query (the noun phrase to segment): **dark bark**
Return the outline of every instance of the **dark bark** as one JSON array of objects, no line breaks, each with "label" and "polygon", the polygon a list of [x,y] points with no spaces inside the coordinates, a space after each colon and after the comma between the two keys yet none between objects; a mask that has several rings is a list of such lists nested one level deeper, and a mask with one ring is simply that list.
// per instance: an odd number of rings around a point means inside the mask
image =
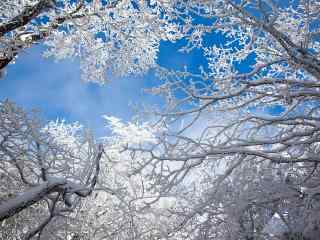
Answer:
[{"label": "dark bark", "polygon": [[[10,32],[26,25],[32,20],[39,16],[40,14],[49,8],[53,6],[53,0],[40,0],[38,3],[33,6],[28,6],[17,16],[13,18],[7,22],[0,24],[0,37],[1,37]],[[24,47],[20,45],[17,46],[14,46],[9,49],[11,53],[10,55],[5,53],[1,58],[0,56],[0,70],[5,68],[14,58],[17,54],[18,50],[22,49]]]},{"label": "dark bark", "polygon": [[37,17],[44,11],[49,8],[53,6],[53,0],[40,0],[38,3],[33,6],[28,6],[23,10],[21,14],[15,17],[9,21],[0,25],[0,37],[4,36],[5,34],[18,28],[24,26],[30,22],[33,19]]},{"label": "dark bark", "polygon": [[7,56],[3,58],[0,58],[0,70],[4,69],[9,63],[13,60],[14,56],[10,57]]}]

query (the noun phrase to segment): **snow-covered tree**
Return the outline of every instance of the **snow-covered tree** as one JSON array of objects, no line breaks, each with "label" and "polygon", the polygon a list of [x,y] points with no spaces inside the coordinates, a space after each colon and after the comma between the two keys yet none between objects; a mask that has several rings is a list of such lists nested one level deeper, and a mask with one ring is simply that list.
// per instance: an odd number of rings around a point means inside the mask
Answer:
[{"label": "snow-covered tree", "polygon": [[1,239],[30,239],[34,236],[41,235],[50,223],[50,235],[46,234],[46,239],[57,239],[63,222],[58,222],[60,218],[66,218],[79,208],[82,198],[89,197],[96,185],[100,169],[100,162],[103,152],[102,145],[97,146],[92,137],[82,129],[79,124],[67,124],[63,122],[52,122],[43,127],[35,117],[29,116],[13,104],[9,102],[1,102],[0,107],[0,174],[1,188],[0,203]]},{"label": "snow-covered tree", "polygon": [[[63,237],[99,239],[173,239],[266,240],[273,239],[316,240],[319,235],[319,118],[319,91],[320,87],[319,30],[320,2],[315,0],[278,1],[274,0],[198,0],[66,1],[16,1],[1,2],[1,70],[21,51],[40,40],[49,47],[45,55],[60,59],[66,57],[79,57],[84,79],[104,83],[106,71],[119,74],[144,72],[151,67],[156,67],[163,84],[150,90],[155,94],[164,95],[167,105],[156,112],[152,123],[124,123],[112,117],[106,117],[112,127],[112,136],[104,138],[107,166],[101,166],[101,176],[94,195],[84,201],[82,211],[74,211],[74,222],[65,223],[72,233]],[[91,146],[89,141],[79,144],[75,134],[79,129],[78,125],[69,126],[56,122],[29,132],[29,127],[12,127],[11,120],[4,120],[2,133],[3,179],[13,189],[4,191],[4,205],[0,205],[0,216],[18,215],[4,207],[17,203],[8,199],[22,199],[8,194],[27,193],[31,183],[42,189],[42,184],[65,180],[54,192],[56,198],[51,198],[51,190],[39,200],[48,200],[50,216],[61,206],[69,205],[68,193],[60,195],[60,188],[66,187],[73,203],[83,191],[78,191],[77,184],[89,186],[87,193],[91,192],[93,185],[82,180],[95,178],[94,171],[86,172],[92,159],[87,157],[78,165],[79,151]],[[163,69],[155,63],[160,40],[175,40],[181,39],[181,51],[186,54],[202,53],[205,64],[197,71],[186,69]],[[85,155],[97,159],[102,150],[93,146],[93,153]],[[14,229],[22,229],[17,220],[11,223]],[[61,222],[55,222],[50,229],[54,232]],[[47,154],[40,163],[38,154]],[[9,176],[18,177],[18,182],[12,181]],[[49,211],[41,206],[41,215]],[[6,225],[12,218],[3,217]],[[59,236],[52,232],[47,232],[48,236]],[[11,5],[15,11],[9,11]]]},{"label": "snow-covered tree", "polygon": [[19,53],[37,43],[43,43],[48,47],[44,55],[47,57],[51,56],[58,60],[68,57],[76,57],[80,58],[81,71],[83,80],[96,82],[102,84],[106,82],[106,72],[121,75],[133,73],[142,73],[154,66],[156,61],[160,40],[167,40],[174,41],[180,37],[179,29],[171,17],[171,4],[166,1],[120,0],[94,0],[90,1],[80,0],[75,1],[65,0],[6,0],[0,2],[0,70],[2,70],[17,57]]},{"label": "snow-covered tree", "polygon": [[186,44],[180,51],[187,53],[194,51],[202,52],[207,65],[200,66],[198,71],[185,69],[177,70],[158,68],[158,74],[164,82],[161,86],[151,89],[151,93],[163,95],[167,103],[166,107],[156,112],[167,129],[153,147],[131,147],[134,153],[149,153],[149,157],[140,166],[152,166],[152,173],[148,178],[154,182],[154,189],[163,195],[175,192],[179,204],[172,213],[180,220],[169,235],[173,239],[268,239],[276,234],[267,227],[274,216],[279,217],[285,226],[280,239],[316,239],[319,234],[318,224],[319,214],[319,191],[317,182],[319,178],[319,83],[320,77],[319,40],[319,23],[320,6],[318,1],[218,0],[216,1],[175,1],[178,7],[174,13],[179,18]]},{"label": "snow-covered tree", "polygon": [[168,207],[174,205],[174,196],[159,196],[158,193],[150,190],[152,182],[144,176],[150,173],[147,169],[139,173],[134,172],[141,162],[149,156],[143,153],[135,155],[125,150],[129,147],[136,146],[148,146],[155,143],[156,137],[162,130],[158,128],[150,128],[147,122],[143,123],[133,122],[126,123],[114,117],[104,117],[107,121],[107,125],[112,131],[112,135],[103,139],[104,143],[105,155],[107,158],[107,164],[102,164],[100,173],[99,182],[94,195],[85,201],[81,219],[79,224],[83,230],[88,233],[88,237],[93,240],[104,239],[154,239],[166,236],[168,231],[172,227],[170,224],[174,219],[169,220],[170,215]]}]

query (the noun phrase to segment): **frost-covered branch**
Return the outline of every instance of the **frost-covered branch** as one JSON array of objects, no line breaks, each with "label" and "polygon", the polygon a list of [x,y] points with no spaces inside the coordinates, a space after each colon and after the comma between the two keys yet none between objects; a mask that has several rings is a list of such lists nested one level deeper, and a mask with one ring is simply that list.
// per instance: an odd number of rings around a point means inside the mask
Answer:
[{"label": "frost-covered branch", "polygon": [[82,75],[83,79],[87,81],[92,81],[102,84],[106,82],[106,73],[112,72],[117,75],[138,74],[145,72],[156,65],[157,54],[161,40],[175,41],[181,37],[180,31],[171,13],[173,10],[172,5],[158,1],[127,1],[123,0],[109,1],[97,0],[93,1],[45,0],[34,1],[26,0],[22,5],[19,0],[8,2],[0,3],[1,22],[0,27],[0,70],[2,70],[19,55],[19,53],[35,44],[40,42],[47,46],[46,57],[53,57],[58,60],[73,57],[80,58]]},{"label": "frost-covered branch", "polygon": [[[220,1],[196,1],[180,2],[180,8],[176,11],[185,27],[183,32],[187,43],[181,50],[188,55],[195,49],[203,53],[206,64],[199,66],[199,70],[179,69],[170,69],[158,68],[158,76],[163,79],[163,84],[150,90],[150,92],[164,97],[167,105],[159,110],[154,110],[155,115],[159,117],[157,124],[166,128],[157,138],[156,143],[151,146],[130,146],[126,149],[137,155],[142,153],[146,156],[135,169],[134,173],[147,172],[146,177],[152,183],[150,188],[161,196],[174,193],[179,203],[170,211],[176,222],[167,235],[170,239],[268,239],[275,234],[269,225],[278,217],[282,223],[279,238],[287,236],[315,239],[319,232],[314,228],[320,213],[315,209],[319,206],[317,182],[319,178],[319,122],[320,118],[319,105],[319,38],[312,37],[318,30],[319,3],[312,1],[285,2],[281,1],[242,1],[222,0]],[[309,200],[312,207],[308,208]]]},{"label": "frost-covered branch", "polygon": [[[45,227],[64,213],[71,215],[79,207],[80,199],[90,197],[96,187],[100,171],[100,164],[104,151],[102,145],[96,146],[92,138],[84,132],[78,124],[68,125],[63,122],[52,122],[43,127],[36,118],[28,115],[10,102],[1,102],[0,107],[0,138],[1,142],[0,153],[1,160],[0,167],[1,194],[0,199],[0,220],[3,226],[20,217],[31,220],[33,212],[37,209],[39,215],[36,221],[40,222],[37,228],[29,231],[26,239],[41,233]],[[42,215],[48,215],[44,212],[49,212],[49,217],[42,219]],[[47,210],[43,206],[46,202],[49,206]]]}]

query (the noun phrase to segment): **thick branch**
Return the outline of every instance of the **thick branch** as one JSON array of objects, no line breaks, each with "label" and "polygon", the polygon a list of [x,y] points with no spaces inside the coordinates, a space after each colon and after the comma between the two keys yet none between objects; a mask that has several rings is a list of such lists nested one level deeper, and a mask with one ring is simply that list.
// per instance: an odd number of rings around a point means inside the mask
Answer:
[{"label": "thick branch", "polygon": [[103,152],[103,148],[100,144],[95,160],[95,171],[92,179],[89,186],[83,186],[69,182],[63,178],[48,178],[48,180],[38,186],[32,188],[21,194],[15,198],[11,199],[4,203],[0,205],[0,222],[10,217],[11,217],[25,209],[38,202],[51,193],[56,192],[63,194],[64,201],[66,205],[71,206],[70,195],[75,194],[80,197],[86,197],[90,195],[94,189],[95,185],[96,185],[100,169],[100,162]]},{"label": "thick branch", "polygon": [[34,187],[30,189],[19,195],[13,199],[11,199],[4,203],[0,205],[0,222],[15,215],[16,214],[27,208],[43,199],[44,197],[53,192],[58,191],[62,188],[61,187],[67,184],[67,181],[64,179],[56,179],[54,180],[45,182],[36,187]]},{"label": "thick branch", "polygon": [[23,10],[21,14],[15,17],[9,21],[5,23],[0,25],[0,37],[4,36],[7,33],[20,27],[24,26],[30,22],[33,19],[40,15],[43,11],[51,6],[53,6],[52,2],[54,1],[50,0],[40,0],[38,3],[33,6],[28,6]]}]

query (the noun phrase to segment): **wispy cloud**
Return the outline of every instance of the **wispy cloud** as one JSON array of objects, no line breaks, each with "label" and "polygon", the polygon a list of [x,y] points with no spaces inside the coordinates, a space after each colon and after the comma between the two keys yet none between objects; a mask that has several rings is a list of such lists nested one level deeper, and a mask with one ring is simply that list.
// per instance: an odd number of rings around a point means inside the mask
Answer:
[{"label": "wispy cloud", "polygon": [[[65,118],[68,121],[78,121],[91,128],[99,135],[100,135],[104,127],[104,120],[100,117],[105,114],[109,115],[113,115],[122,119],[129,119],[133,113],[129,106],[130,101],[140,104],[151,100],[151,97],[143,93],[143,88],[147,85],[148,77],[132,77],[115,79],[105,86],[99,86],[94,84],[81,82],[80,77],[79,63],[68,60],[56,63],[50,60],[41,58],[41,47],[36,47],[21,55],[15,64],[10,66],[6,78],[0,82],[0,100],[7,98],[28,109],[34,108],[39,109],[43,116],[47,119]],[[149,75],[149,78],[153,77]]]}]

